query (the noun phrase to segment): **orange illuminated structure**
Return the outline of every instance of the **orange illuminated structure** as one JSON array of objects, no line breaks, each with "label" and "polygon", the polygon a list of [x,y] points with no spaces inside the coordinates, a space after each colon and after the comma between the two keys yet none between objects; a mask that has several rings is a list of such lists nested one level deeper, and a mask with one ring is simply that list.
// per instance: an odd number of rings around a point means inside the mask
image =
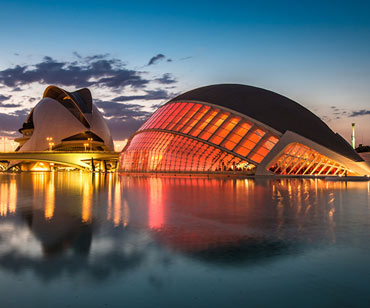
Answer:
[{"label": "orange illuminated structure", "polygon": [[370,168],[342,137],[332,131],[329,127],[310,111],[293,101],[276,93],[262,89],[244,85],[224,84],[199,88],[185,93],[171,100],[156,111],[128,141],[119,158],[119,170],[125,172],[201,172],[205,173],[228,172],[262,175],[340,175],[347,174],[362,175],[370,173]]},{"label": "orange illuminated structure", "polygon": [[128,170],[145,171],[224,171],[249,170],[262,160],[278,141],[278,137],[272,132],[259,125],[225,110],[198,103],[179,102],[166,105],[158,110],[139,130],[137,134],[130,141],[130,145],[121,160],[121,168]]}]

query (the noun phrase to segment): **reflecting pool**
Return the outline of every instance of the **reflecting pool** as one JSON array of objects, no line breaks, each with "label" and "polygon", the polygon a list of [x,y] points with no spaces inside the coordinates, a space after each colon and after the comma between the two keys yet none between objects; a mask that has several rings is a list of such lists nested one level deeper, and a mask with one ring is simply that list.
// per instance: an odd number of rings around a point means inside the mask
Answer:
[{"label": "reflecting pool", "polygon": [[316,179],[222,179],[194,177],[150,177],[69,173],[32,173],[16,174],[0,173],[0,285],[1,307],[370,307],[370,182],[327,182]]}]

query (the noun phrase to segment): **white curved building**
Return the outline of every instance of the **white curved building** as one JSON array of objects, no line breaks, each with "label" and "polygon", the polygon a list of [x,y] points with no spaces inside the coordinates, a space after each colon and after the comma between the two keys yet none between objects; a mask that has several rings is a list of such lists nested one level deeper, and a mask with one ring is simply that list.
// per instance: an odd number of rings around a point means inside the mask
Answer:
[{"label": "white curved building", "polygon": [[21,132],[23,136],[15,140],[20,144],[17,151],[21,152],[38,151],[44,151],[52,148],[53,151],[83,151],[87,149],[94,151],[113,151],[114,147],[110,131],[102,115],[92,103],[92,97],[90,91],[86,88],[73,92],[68,92],[56,86],[49,86],[45,91],[42,100],[33,108],[19,132]]}]

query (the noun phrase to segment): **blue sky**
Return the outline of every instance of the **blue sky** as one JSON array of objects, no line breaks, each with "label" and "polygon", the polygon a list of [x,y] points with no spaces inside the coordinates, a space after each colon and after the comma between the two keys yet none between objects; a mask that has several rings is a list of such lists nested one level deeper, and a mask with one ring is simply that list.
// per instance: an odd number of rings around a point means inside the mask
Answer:
[{"label": "blue sky", "polygon": [[[53,63],[60,63],[66,70],[51,80],[70,91],[80,85],[66,84],[65,79],[73,65],[82,66],[80,79],[103,59],[116,67],[113,76],[120,76],[127,70],[144,80],[145,86],[135,88],[131,83],[122,83],[115,87],[94,83],[90,87],[102,111],[108,110],[106,114],[115,140],[126,139],[156,106],[175,94],[201,86],[216,83],[243,83],[266,88],[292,98],[317,114],[334,130],[339,132],[348,140],[350,136],[350,122],[357,122],[357,141],[370,144],[370,38],[370,3],[366,1],[190,1],[183,2],[163,1],[0,1],[0,135],[12,137],[11,130],[21,123],[27,110],[37,102],[47,84],[46,73],[33,65],[38,65],[46,69]],[[28,80],[6,73],[18,65],[29,71],[36,70],[38,78]],[[163,54],[151,66],[149,60]],[[117,116],[120,106],[123,113],[112,119],[113,110]],[[125,96],[124,100],[116,100],[121,96]]]}]

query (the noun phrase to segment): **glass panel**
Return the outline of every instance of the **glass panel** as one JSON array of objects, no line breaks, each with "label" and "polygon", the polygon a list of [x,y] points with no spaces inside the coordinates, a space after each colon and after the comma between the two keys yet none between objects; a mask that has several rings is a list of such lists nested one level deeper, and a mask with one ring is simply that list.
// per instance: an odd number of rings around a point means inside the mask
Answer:
[{"label": "glass panel", "polygon": [[119,160],[120,164],[119,170],[124,171],[146,171],[177,172],[182,171],[186,172],[197,171],[206,172],[229,171],[246,171],[255,166],[247,164],[248,162],[220,150],[204,143],[193,139],[178,135],[162,132],[144,132],[134,136],[130,143],[125,151],[121,153]]},{"label": "glass panel", "polygon": [[202,108],[195,114],[193,118],[188,121],[180,131],[186,134],[195,126],[198,122],[210,109],[210,107],[208,106],[202,106]]},{"label": "glass panel", "polygon": [[167,116],[171,114],[173,110],[175,110],[178,104],[179,103],[172,103],[174,104],[169,104],[169,108],[154,121],[150,126],[150,128],[159,128],[162,123],[164,122],[167,117]]},{"label": "glass panel", "polygon": [[186,103],[176,103],[176,108],[175,108],[169,113],[168,114],[165,120],[166,121],[163,121],[159,128],[161,129],[165,129],[169,124],[170,123],[171,123],[175,120],[177,116],[182,110],[185,107]]},{"label": "glass panel", "polygon": [[217,114],[219,111],[219,109],[213,109],[204,116],[190,133],[190,135],[194,136],[198,136],[198,135],[208,124]]},{"label": "glass panel", "polygon": [[199,104],[195,104],[184,116],[179,122],[173,129],[175,131],[179,131],[195,114],[201,107],[203,105]]},{"label": "glass panel", "polygon": [[209,141],[213,143],[219,145],[222,141],[230,132],[237,124],[240,120],[240,118],[238,117],[233,117],[225,122],[218,130],[215,134]]},{"label": "glass panel", "polygon": [[213,133],[218,129],[229,115],[231,113],[221,112],[220,112],[199,135],[199,138],[206,140],[208,140]]}]

